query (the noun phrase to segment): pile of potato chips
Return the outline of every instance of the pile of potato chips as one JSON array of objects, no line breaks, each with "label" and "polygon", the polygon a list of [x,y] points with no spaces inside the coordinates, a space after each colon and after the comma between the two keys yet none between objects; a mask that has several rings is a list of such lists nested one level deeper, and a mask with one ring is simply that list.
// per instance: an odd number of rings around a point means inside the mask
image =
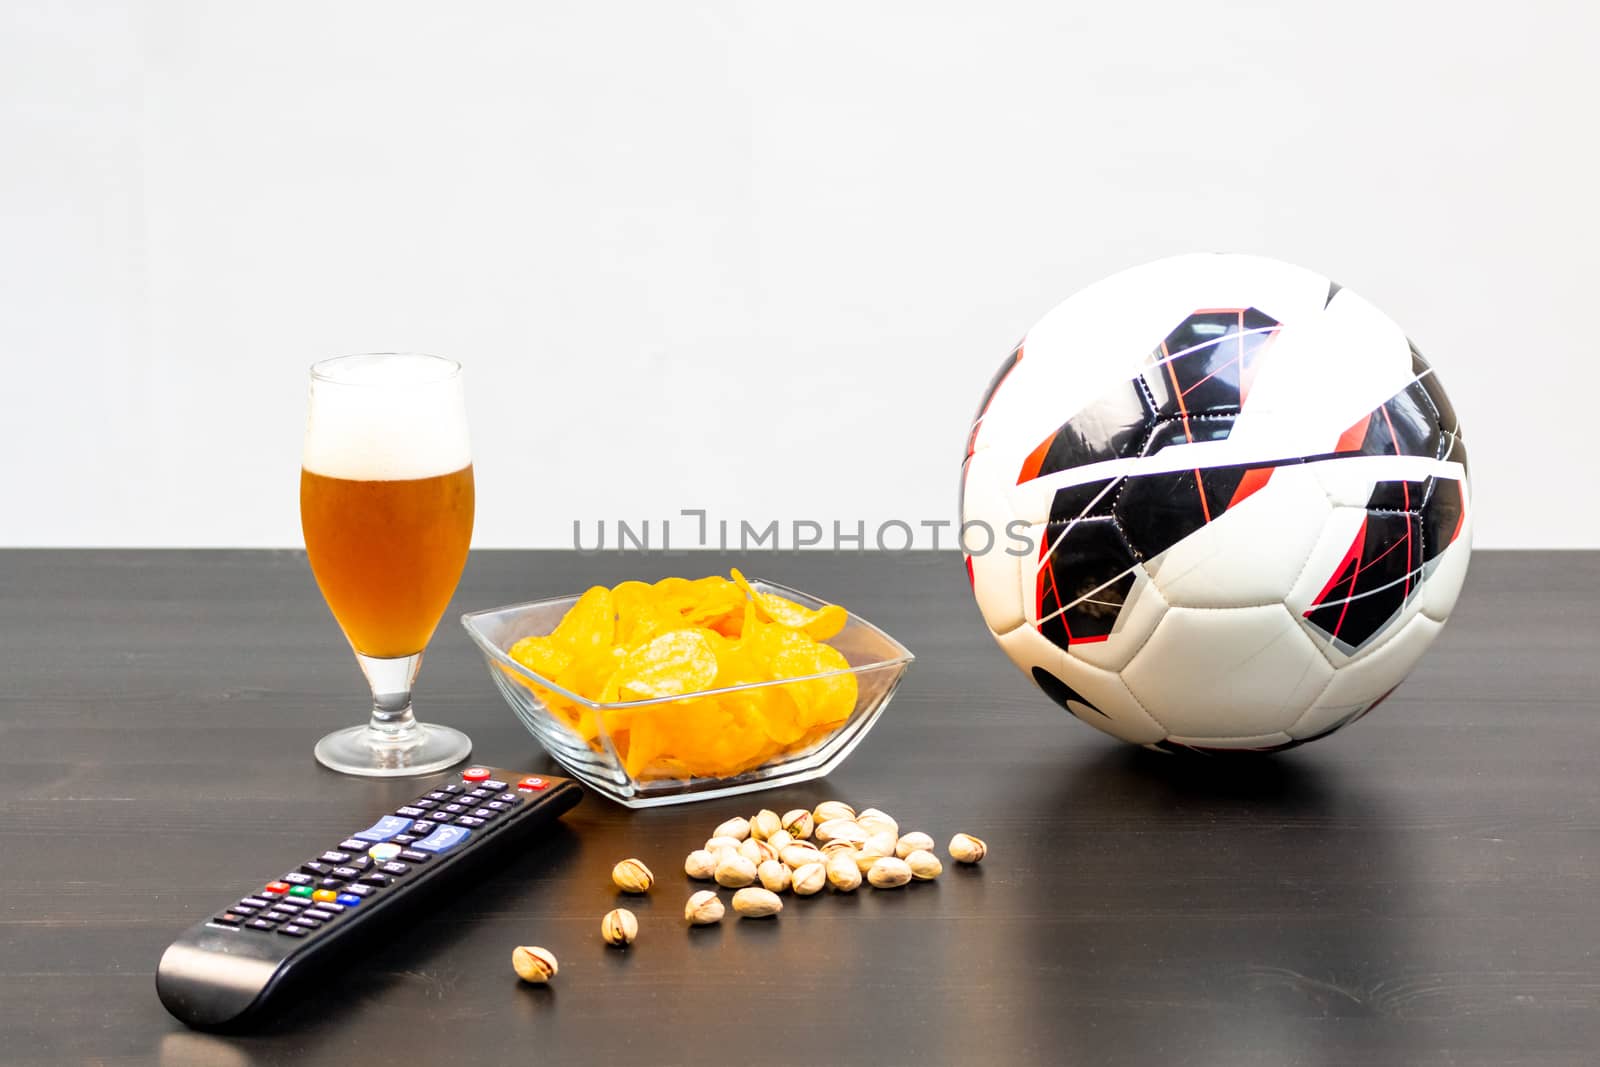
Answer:
[{"label": "pile of potato chips", "polygon": [[757,766],[780,754],[810,747],[846,721],[857,704],[857,681],[850,673],[712,695],[693,696],[704,691],[850,670],[844,655],[822,642],[840,632],[848,619],[845,610],[832,604],[813,611],[778,595],[756,591],[735,568],[731,580],[716,575],[694,581],[669,577],[652,585],[636,581],[588,589],[550,635],[522,638],[508,652],[516,662],[570,692],[603,704],[681,697],[639,707],[593,709],[519,678],[596,751],[604,753],[607,736],[628,773],[637,779],[732,776]]}]

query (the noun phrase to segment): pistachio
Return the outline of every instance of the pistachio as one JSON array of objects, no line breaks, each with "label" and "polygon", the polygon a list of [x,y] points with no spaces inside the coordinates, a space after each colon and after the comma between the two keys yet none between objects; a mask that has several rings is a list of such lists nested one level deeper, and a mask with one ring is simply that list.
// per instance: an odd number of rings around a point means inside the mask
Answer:
[{"label": "pistachio", "polygon": [[686,859],[684,868],[686,873],[690,878],[698,880],[709,880],[713,876],[716,865],[716,857],[710,852],[702,849],[691,852]]},{"label": "pistachio", "polygon": [[826,863],[826,872],[829,883],[837,890],[848,893],[858,888],[862,880],[862,875],[850,853],[840,852],[832,856]]},{"label": "pistachio", "polygon": [[966,864],[977,864],[986,856],[987,850],[986,844],[983,840],[965,833],[957,833],[951,840],[948,847],[949,854],[955,861]]},{"label": "pistachio", "polygon": [[824,861],[824,855],[812,846],[799,844],[786,847],[780,853],[780,860],[792,869],[796,869],[809,864],[820,863]]},{"label": "pistachio", "polygon": [[546,983],[558,973],[558,963],[555,955],[542,947],[534,946],[518,946],[513,953],[513,967],[519,978],[526,982],[537,984]]},{"label": "pistachio", "polygon": [[881,859],[892,856],[892,852],[882,851],[881,842],[878,846],[872,847],[865,846],[851,854],[853,860],[856,864],[859,871],[864,875]]},{"label": "pistachio", "polygon": [[734,817],[720,824],[714,831],[713,836],[718,837],[724,836],[732,838],[737,842],[746,839],[751,831],[750,821],[742,817]]},{"label": "pistachio", "polygon": [[743,838],[736,838],[731,836],[718,834],[708,839],[703,848],[715,855],[723,848],[729,848],[738,849],[742,842]]},{"label": "pistachio", "polygon": [[719,861],[714,873],[714,879],[719,885],[730,888],[738,888],[751,885],[757,878],[757,866],[748,859],[739,855],[726,855]]},{"label": "pistachio", "polygon": [[826,822],[838,819],[853,821],[856,817],[855,810],[847,804],[839,801],[826,801],[814,808],[812,812],[815,824],[819,825]]},{"label": "pistachio", "polygon": [[879,855],[888,856],[896,856],[898,839],[895,835],[886,831],[882,831],[869,836],[861,847],[863,851],[870,850],[877,851]]},{"label": "pistachio", "polygon": [[738,850],[739,854],[758,866],[766,861],[775,859],[779,856],[777,852],[767,841],[751,838],[742,843]]},{"label": "pistachio", "polygon": [[912,872],[906,861],[895,857],[884,857],[876,861],[866,875],[872,887],[883,889],[896,888],[904,885],[912,879]]},{"label": "pistachio", "polygon": [[847,840],[835,840],[823,844],[820,850],[824,857],[824,861],[839,852],[855,853],[857,844]]},{"label": "pistachio", "polygon": [[757,875],[763,887],[774,893],[780,893],[790,888],[791,882],[791,873],[789,868],[777,860],[767,860],[758,866]]},{"label": "pistachio", "polygon": [[796,868],[793,872],[791,886],[796,895],[809,896],[819,892],[827,883],[827,870],[821,862],[812,862]]},{"label": "pistachio", "polygon": [[918,880],[931,880],[936,878],[941,874],[943,869],[941,861],[931,850],[918,849],[903,857],[913,877]]},{"label": "pistachio", "polygon": [[759,918],[773,916],[782,910],[783,904],[780,898],[769,890],[757,888],[745,888],[738,891],[733,898],[733,909],[742,918]]},{"label": "pistachio", "polygon": [[898,838],[899,832],[898,823],[890,816],[876,808],[870,808],[860,813],[855,822],[870,835],[887,832]]},{"label": "pistachio", "polygon": [[685,919],[693,925],[706,925],[718,923],[725,914],[724,905],[715,892],[710,890],[704,890],[694,893],[688,900],[685,907]]},{"label": "pistachio", "polygon": [[626,909],[614,909],[604,916],[601,926],[602,937],[610,945],[624,947],[630,944],[636,939],[638,932],[638,921],[634,913]]},{"label": "pistachio", "polygon": [[620,890],[630,893],[647,893],[653,884],[654,875],[641,860],[630,858],[617,863],[612,871],[612,879]]},{"label": "pistachio", "polygon": [[812,813],[804,809],[794,809],[781,816],[782,827],[797,840],[809,839],[816,825],[816,821]]},{"label": "pistachio", "polygon": [[783,849],[793,844],[795,839],[787,830],[780,829],[768,837],[765,842],[780,854]]},{"label": "pistachio", "polygon": [[865,830],[853,821],[840,819],[821,823],[815,830],[815,839],[822,844],[837,840],[845,841],[858,846],[866,841],[868,835]]},{"label": "pistachio", "polygon": [[777,813],[769,809],[762,809],[751,821],[751,834],[758,840],[766,840],[773,833],[782,828],[781,820]]},{"label": "pistachio", "polygon": [[934,847],[934,841],[928,834],[920,832],[911,832],[899,837],[894,854],[905,860],[911,853],[918,851],[932,851]]},{"label": "pistachio", "polygon": [[736,848],[723,846],[712,852],[713,859],[715,864],[719,864],[730,857],[737,858],[741,857],[740,851]]}]

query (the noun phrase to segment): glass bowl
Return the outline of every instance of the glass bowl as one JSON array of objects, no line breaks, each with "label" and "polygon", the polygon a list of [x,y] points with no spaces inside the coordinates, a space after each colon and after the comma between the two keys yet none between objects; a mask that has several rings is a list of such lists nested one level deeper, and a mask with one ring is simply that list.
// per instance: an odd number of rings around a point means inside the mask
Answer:
[{"label": "glass bowl", "polygon": [[[507,652],[522,637],[550,634],[579,596],[571,595],[463,614],[462,625],[484,654],[490,677],[519,720],[563,768],[598,792],[630,808],[653,807],[767,789],[825,776],[854,750],[885,708],[914,656],[894,638],[858,615],[850,614],[844,629],[825,642],[844,655],[850,669],[644,700],[603,702],[585,698],[520,665]],[[726,777],[696,776],[661,761],[632,774],[626,767],[618,734],[637,727],[642,718],[659,723],[676,717],[708,714],[716,699],[844,677],[853,675],[857,697],[848,718],[829,726],[814,728],[765,761]],[[809,594],[760,579],[750,580],[756,590],[778,594],[815,611],[829,603]],[[551,696],[569,707],[566,715],[550,707]],[[576,712],[579,724],[567,717]]]}]

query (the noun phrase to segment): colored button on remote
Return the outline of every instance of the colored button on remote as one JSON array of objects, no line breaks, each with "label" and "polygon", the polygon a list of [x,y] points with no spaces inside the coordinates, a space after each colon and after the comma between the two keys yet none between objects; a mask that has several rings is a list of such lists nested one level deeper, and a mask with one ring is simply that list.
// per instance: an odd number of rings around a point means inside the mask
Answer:
[{"label": "colored button on remote", "polygon": [[263,890],[264,893],[274,895],[282,895],[288,892],[291,887],[288,883],[280,881],[274,881],[268,883]]},{"label": "colored button on remote", "polygon": [[318,889],[311,894],[314,901],[326,903],[336,901],[338,893],[330,889]]},{"label": "colored button on remote", "polygon": [[481,767],[471,767],[462,772],[462,780],[468,782],[483,782],[491,779],[491,770]]},{"label": "colored button on remote", "polygon": [[399,844],[384,842],[372,846],[367,853],[374,861],[386,862],[394,859],[402,850]]},{"label": "colored button on remote", "polygon": [[404,832],[411,824],[412,819],[389,815],[381,818],[371,827],[354,835],[355,838],[369,842],[382,842]]},{"label": "colored button on remote", "polygon": [[315,891],[311,885],[296,885],[291,888],[289,895],[302,898],[310,898]]},{"label": "colored button on remote", "polygon": [[362,903],[363,896],[347,893],[338,895],[336,902],[339,905],[345,907],[353,907]]},{"label": "colored button on remote", "polygon": [[414,844],[413,849],[437,854],[445,852],[465,842],[471,835],[467,829],[454,826],[441,826],[426,838]]},{"label": "colored button on remote", "polygon": [[549,784],[548,780],[535,776],[527,776],[517,783],[517,789],[525,791],[539,791],[547,788]]}]

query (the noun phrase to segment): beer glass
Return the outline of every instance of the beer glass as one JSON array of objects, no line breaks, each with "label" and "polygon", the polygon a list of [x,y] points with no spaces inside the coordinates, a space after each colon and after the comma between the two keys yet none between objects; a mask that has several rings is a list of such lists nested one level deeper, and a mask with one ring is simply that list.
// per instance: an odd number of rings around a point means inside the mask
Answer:
[{"label": "beer glass", "polygon": [[373,694],[370,722],[329,733],[315,745],[316,759],[338,772],[371,776],[421,775],[451,766],[469,756],[471,741],[461,731],[416,721],[410,696],[423,653],[454,591],[466,561],[474,515],[474,485],[459,363],[429,355],[385,353],[344,356],[319,362],[312,367],[300,493],[302,527],[310,565],[325,600],[352,647]]}]

